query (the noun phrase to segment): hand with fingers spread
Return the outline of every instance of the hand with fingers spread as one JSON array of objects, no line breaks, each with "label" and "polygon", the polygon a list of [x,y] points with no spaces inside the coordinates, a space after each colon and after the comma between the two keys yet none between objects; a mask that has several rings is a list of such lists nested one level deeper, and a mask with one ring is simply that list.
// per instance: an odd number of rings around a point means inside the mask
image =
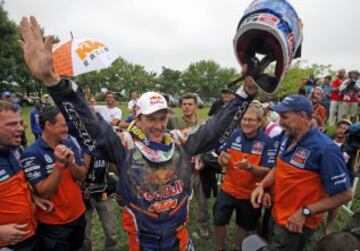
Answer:
[{"label": "hand with fingers spread", "polygon": [[249,164],[247,155],[244,155],[242,159],[236,162],[234,166],[237,168],[242,169],[246,169],[248,170],[249,169],[249,165],[251,164]]},{"label": "hand with fingers spread", "polygon": [[73,163],[71,162],[70,161],[75,157],[71,157],[74,155],[73,151],[64,145],[60,144],[56,146],[54,150],[54,154],[56,159],[56,162],[65,166],[69,163]]},{"label": "hand with fingers spread", "polygon": [[288,218],[288,221],[287,226],[288,230],[292,232],[301,233],[303,232],[303,228],[305,224],[306,220],[306,216],[302,213],[302,209],[299,209],[292,215]]},{"label": "hand with fingers spread", "polygon": [[49,86],[56,85],[60,81],[60,77],[55,73],[53,69],[52,46],[52,37],[47,37],[43,40],[40,27],[34,16],[29,17],[31,18],[23,17],[19,28],[22,38],[18,43],[22,48],[24,53],[24,58],[26,63],[34,77],[41,81],[45,86]]},{"label": "hand with fingers spread", "polygon": [[260,208],[264,194],[264,189],[261,183],[257,183],[256,186],[256,188],[252,191],[251,198],[251,204],[252,204],[254,208]]},{"label": "hand with fingers spread", "polygon": [[6,225],[0,225],[0,241],[7,243],[10,245],[14,245],[22,241],[30,231],[26,230],[27,224],[8,224]]}]

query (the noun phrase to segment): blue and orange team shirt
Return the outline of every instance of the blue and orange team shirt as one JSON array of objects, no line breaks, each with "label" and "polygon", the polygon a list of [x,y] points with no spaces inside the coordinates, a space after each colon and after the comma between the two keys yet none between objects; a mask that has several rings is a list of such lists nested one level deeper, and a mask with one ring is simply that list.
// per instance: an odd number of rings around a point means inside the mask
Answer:
[{"label": "blue and orange team shirt", "polygon": [[[287,149],[291,144],[291,138],[285,135],[281,142],[275,170],[274,203],[273,214],[275,220],[278,224],[286,226],[288,218],[294,213],[301,208],[316,202],[328,195],[331,195],[348,190],[352,187],[350,181],[342,154],[338,146],[334,144],[330,138],[315,128],[311,128],[299,141],[296,146],[291,149]],[[317,228],[321,220],[322,215],[316,215],[307,219],[306,226],[313,229]]]},{"label": "blue and orange team shirt", "polygon": [[21,152],[22,151],[18,148],[14,148],[12,149],[8,148],[0,147],[0,155],[3,157],[0,157],[0,183],[3,182],[16,175],[22,170],[20,166],[19,160]]},{"label": "blue and orange team shirt", "polygon": [[[77,183],[73,178],[69,169],[65,167],[61,181],[57,190],[53,193],[49,199],[54,205],[54,210],[50,213],[46,214],[40,211],[38,213],[39,221],[48,224],[64,224],[72,221],[78,218],[84,211],[84,206],[82,199],[81,191]],[[56,160],[53,152],[54,150],[41,138],[23,152],[21,159],[22,168],[23,168],[27,179],[31,184],[35,185],[49,176],[53,170]],[[73,151],[75,155],[75,161],[77,165],[84,165],[81,149],[75,145],[71,139],[67,139],[62,143]]]},{"label": "blue and orange team shirt", "polygon": [[248,170],[236,168],[235,163],[246,157],[247,157],[250,164],[270,168],[275,165],[276,153],[272,139],[260,131],[256,137],[252,138],[248,138],[240,129],[233,130],[233,132],[225,143],[220,147],[218,152],[228,151],[231,156],[231,160],[226,172],[222,186],[222,190],[227,193],[238,199],[249,199],[253,190],[255,187],[257,182],[260,182],[262,178],[253,174]]},{"label": "blue and orange team shirt", "polygon": [[[37,225],[35,217],[35,208],[31,198],[31,192],[27,183],[19,162],[20,154],[20,149],[16,148],[10,149],[11,148],[0,147],[0,221],[0,225],[13,224],[26,224],[25,231],[29,231],[24,238],[24,240],[35,234]],[[0,241],[0,248],[9,245],[6,242]]]}]

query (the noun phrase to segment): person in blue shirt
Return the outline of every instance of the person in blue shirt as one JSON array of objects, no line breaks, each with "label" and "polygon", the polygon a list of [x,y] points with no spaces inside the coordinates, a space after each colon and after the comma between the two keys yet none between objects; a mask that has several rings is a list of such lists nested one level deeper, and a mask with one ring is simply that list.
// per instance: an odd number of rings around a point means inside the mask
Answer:
[{"label": "person in blue shirt", "polygon": [[41,137],[42,130],[41,129],[39,121],[39,114],[41,110],[42,106],[40,101],[38,100],[37,99],[34,103],[35,108],[31,111],[30,116],[30,121],[32,133],[34,134],[35,140],[36,140]]}]

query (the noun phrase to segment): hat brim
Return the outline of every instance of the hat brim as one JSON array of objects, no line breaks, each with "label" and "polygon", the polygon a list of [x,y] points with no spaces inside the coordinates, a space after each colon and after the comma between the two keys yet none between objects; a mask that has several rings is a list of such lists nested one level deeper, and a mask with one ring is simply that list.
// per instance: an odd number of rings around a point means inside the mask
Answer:
[{"label": "hat brim", "polygon": [[281,103],[278,104],[269,106],[271,107],[270,108],[271,110],[276,112],[279,113],[291,111],[291,109],[289,107],[285,106]]},{"label": "hat brim", "polygon": [[142,114],[143,115],[150,115],[154,113],[162,110],[166,110],[170,113],[174,113],[173,109],[172,109],[168,107],[162,107],[158,106],[160,107],[153,107],[142,112],[138,114],[137,115],[137,116]]},{"label": "hat brim", "polygon": [[234,94],[235,92],[231,90],[227,89],[222,89],[221,92],[224,93],[230,93]]}]

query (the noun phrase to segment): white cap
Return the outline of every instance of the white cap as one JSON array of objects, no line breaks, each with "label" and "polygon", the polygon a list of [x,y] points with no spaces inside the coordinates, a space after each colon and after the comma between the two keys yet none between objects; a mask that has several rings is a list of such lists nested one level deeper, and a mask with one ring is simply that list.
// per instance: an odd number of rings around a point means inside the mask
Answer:
[{"label": "white cap", "polygon": [[141,114],[148,115],[164,109],[171,111],[173,110],[167,106],[167,102],[165,98],[163,96],[156,92],[147,92],[143,94],[142,94],[136,103],[136,116],[140,115]]}]

